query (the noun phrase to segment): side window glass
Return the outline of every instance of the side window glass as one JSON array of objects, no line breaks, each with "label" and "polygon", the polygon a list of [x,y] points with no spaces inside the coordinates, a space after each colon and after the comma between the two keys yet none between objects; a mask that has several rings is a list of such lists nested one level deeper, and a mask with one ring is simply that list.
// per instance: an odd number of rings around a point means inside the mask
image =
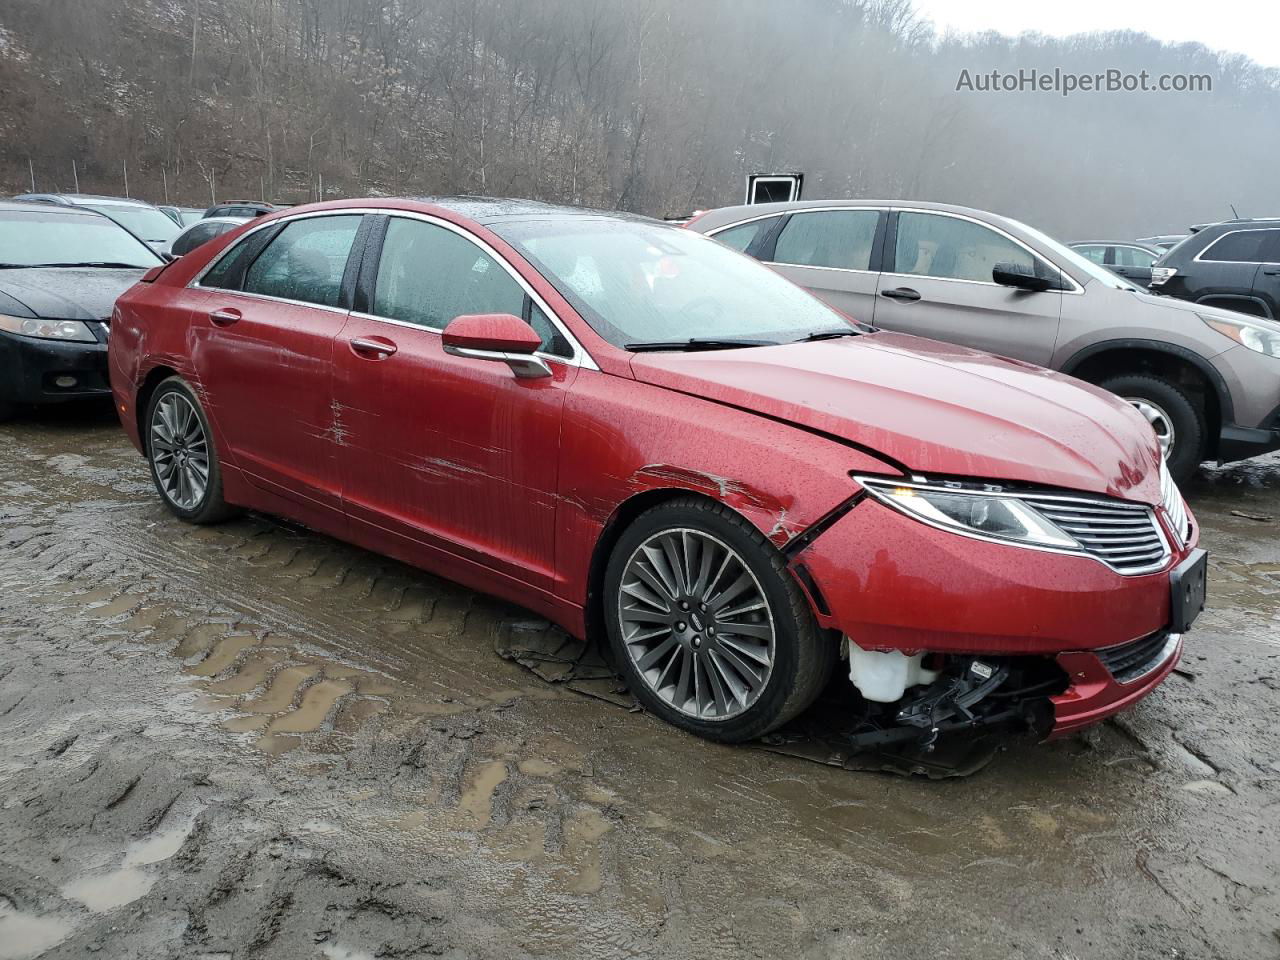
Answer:
[{"label": "side window glass", "polygon": [[260,249],[261,237],[254,235],[243,239],[229,249],[199,281],[200,286],[231,290],[240,288],[238,281],[244,265],[254,254],[255,250]]},{"label": "side window glass", "polygon": [[899,216],[895,257],[895,273],[992,283],[992,271],[995,265],[1002,262],[1015,263],[1034,271],[1043,271],[1031,253],[1011,240],[980,224],[953,217],[902,211]]},{"label": "side window glass", "polygon": [[246,273],[243,288],[246,292],[328,306],[338,306],[341,298],[341,284],[353,241],[361,220],[361,215],[337,215],[302,219],[288,224],[255,260]]},{"label": "side window glass", "polygon": [[775,244],[774,262],[795,265],[864,270],[869,269],[875,233],[880,214],[873,210],[849,210],[845,211],[824,211],[794,214],[783,229]]},{"label": "side window glass", "polygon": [[1073,248],[1080,254],[1089,260],[1100,265],[1105,262],[1105,257],[1106,247],[1097,245],[1087,245]]},{"label": "side window glass", "polygon": [[208,225],[200,225],[191,230],[172,244],[171,252],[177,256],[182,256],[204,243],[213,237],[213,232]]},{"label": "side window glass", "polygon": [[569,343],[539,306],[528,298],[529,314],[528,319],[530,324],[542,340],[541,351],[552,355],[564,357],[572,357],[572,352]]},{"label": "side window glass", "polygon": [[1280,230],[1265,230],[1266,238],[1261,247],[1261,254],[1264,262],[1271,263],[1280,263]]},{"label": "side window glass", "polygon": [[1200,256],[1201,260],[1215,262],[1262,262],[1264,243],[1271,231],[1259,230],[1247,230],[1228,233],[1212,243]]},{"label": "side window glass", "polygon": [[738,225],[714,234],[714,239],[741,252],[745,252],[755,239],[770,228],[776,222],[777,218],[773,217]]},{"label": "side window glass", "polygon": [[389,222],[380,260],[373,298],[372,314],[440,330],[457,316],[470,314],[503,313],[524,316],[525,292],[505,269],[473,242],[439,225],[394,216]]},{"label": "side window glass", "polygon": [[1140,248],[1125,246],[1116,246],[1115,251],[1117,265],[1128,267],[1150,267],[1156,258],[1156,256]]}]

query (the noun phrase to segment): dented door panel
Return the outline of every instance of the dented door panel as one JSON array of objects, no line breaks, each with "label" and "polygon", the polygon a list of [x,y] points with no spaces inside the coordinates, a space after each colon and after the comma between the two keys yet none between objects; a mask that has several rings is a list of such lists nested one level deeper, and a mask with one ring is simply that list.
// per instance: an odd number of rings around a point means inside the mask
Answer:
[{"label": "dented door panel", "polygon": [[[553,361],[551,378],[518,379],[505,364],[447,355],[436,331],[355,314],[339,337],[333,359],[332,433],[341,467],[345,507],[352,521],[457,554],[494,569],[521,576],[537,588],[549,587],[553,574],[556,475],[561,416],[565,397],[579,369]],[[379,357],[354,345],[355,340],[393,344],[395,352]]]},{"label": "dented door panel", "polygon": [[[340,486],[334,453],[332,397],[332,344],[347,320],[344,310],[270,300],[230,291],[204,290],[202,307],[195,311],[191,324],[191,357],[207,396],[209,412],[229,454],[249,482],[277,494],[340,512]],[[230,325],[211,316],[220,311],[234,311],[239,317]]]}]

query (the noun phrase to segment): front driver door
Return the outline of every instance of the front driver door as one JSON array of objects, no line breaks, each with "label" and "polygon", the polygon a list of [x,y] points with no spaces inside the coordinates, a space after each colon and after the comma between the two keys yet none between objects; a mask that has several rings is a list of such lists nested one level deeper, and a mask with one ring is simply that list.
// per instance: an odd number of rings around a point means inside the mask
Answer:
[{"label": "front driver door", "polygon": [[[552,588],[559,438],[563,399],[577,372],[570,347],[508,267],[458,227],[424,219],[390,216],[382,239],[374,238],[357,293],[356,308],[336,347],[334,397],[346,509],[357,537],[403,556],[422,550],[457,557],[545,590]],[[554,375],[538,379],[517,379],[505,363],[452,356],[443,351],[440,332],[455,316],[481,313],[507,313],[523,316],[544,336],[543,351]]]},{"label": "front driver door", "polygon": [[875,322],[876,326],[963,345],[1045,366],[1049,364],[1054,350],[1061,314],[1063,293],[1059,291],[1032,292],[999,285],[992,280],[992,269],[999,262],[1013,262],[1060,279],[1060,272],[1007,235],[963,216],[930,212],[899,211],[896,216],[896,232],[891,222],[887,243],[885,271],[879,277]]}]

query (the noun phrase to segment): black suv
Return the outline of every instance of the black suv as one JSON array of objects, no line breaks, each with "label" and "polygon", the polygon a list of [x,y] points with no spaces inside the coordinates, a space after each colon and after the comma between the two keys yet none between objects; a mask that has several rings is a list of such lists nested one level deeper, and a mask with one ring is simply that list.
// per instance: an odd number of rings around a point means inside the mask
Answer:
[{"label": "black suv", "polygon": [[1280,218],[1228,221],[1203,227],[1156,260],[1152,266],[1151,291],[1270,319],[1280,318]]}]

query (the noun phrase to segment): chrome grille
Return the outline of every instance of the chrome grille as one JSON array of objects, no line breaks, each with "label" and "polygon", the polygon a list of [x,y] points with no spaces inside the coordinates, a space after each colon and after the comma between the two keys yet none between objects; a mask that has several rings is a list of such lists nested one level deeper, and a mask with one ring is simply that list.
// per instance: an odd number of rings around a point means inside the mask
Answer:
[{"label": "chrome grille", "polygon": [[1093,499],[1038,495],[1021,495],[1023,500],[1077,541],[1084,550],[1123,574],[1136,574],[1159,569],[1169,557],[1169,550],[1151,509],[1145,505]]},{"label": "chrome grille", "polygon": [[1173,528],[1182,544],[1186,544],[1190,536],[1190,518],[1184,500],[1169,472],[1166,465],[1162,462],[1160,475],[1162,503]]}]

